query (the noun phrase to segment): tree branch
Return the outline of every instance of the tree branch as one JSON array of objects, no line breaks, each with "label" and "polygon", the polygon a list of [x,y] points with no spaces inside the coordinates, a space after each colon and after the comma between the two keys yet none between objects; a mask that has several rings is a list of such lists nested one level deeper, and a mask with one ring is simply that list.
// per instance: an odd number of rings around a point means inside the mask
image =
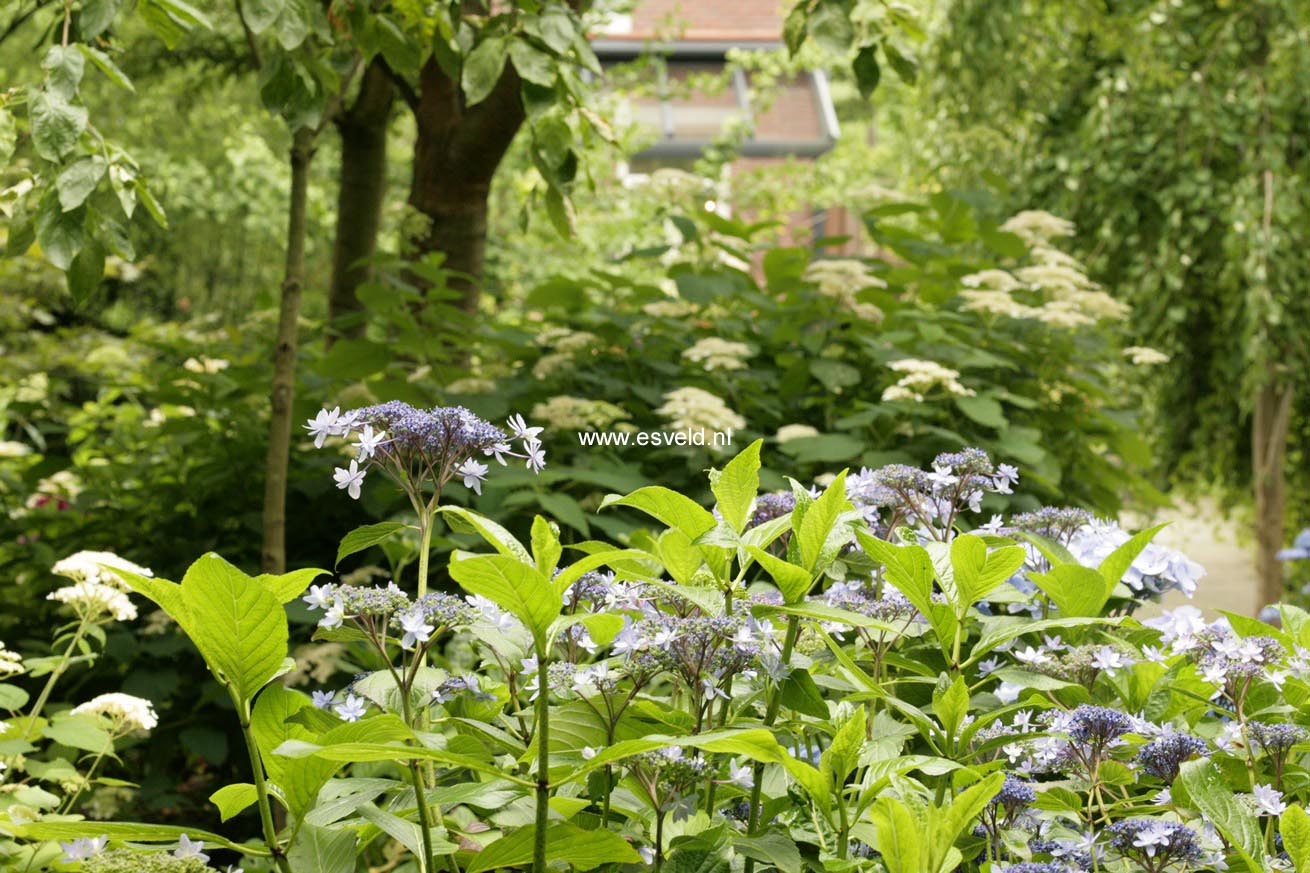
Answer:
[{"label": "tree branch", "polygon": [[413,113],[418,114],[420,106],[420,97],[407,80],[393,69],[383,60],[382,66],[404,101]]}]

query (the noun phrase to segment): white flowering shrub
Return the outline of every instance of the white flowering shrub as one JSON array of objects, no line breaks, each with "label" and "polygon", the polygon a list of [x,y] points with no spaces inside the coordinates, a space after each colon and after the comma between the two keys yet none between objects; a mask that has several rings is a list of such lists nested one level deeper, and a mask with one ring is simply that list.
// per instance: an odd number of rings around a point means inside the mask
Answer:
[{"label": "white flowering shrub", "polygon": [[[503,430],[457,407],[422,410],[397,404],[317,415],[307,426],[324,442],[352,438],[353,463],[336,484],[351,497],[395,486],[414,501],[421,553],[387,582],[355,584],[313,568],[253,577],[210,552],[173,583],[108,556],[70,561],[78,583],[120,586],[167,612],[192,642],[228,698],[250,762],[246,777],[211,794],[221,826],[89,820],[82,790],[115,746],[155,727],[150,702],[111,692],[55,713],[46,692],[30,706],[13,681],[81,666],[76,643],[55,663],[1,657],[0,706],[10,711],[0,748],[10,766],[0,790],[0,852],[16,870],[233,870],[305,873],[393,870],[826,871],[1030,873],[1303,870],[1309,856],[1310,614],[1285,604],[1276,627],[1236,615],[1211,623],[1190,606],[1138,621],[1137,606],[1173,590],[1189,596],[1204,579],[1202,567],[1153,541],[1158,528],[1132,534],[1082,509],[1053,506],[1015,514],[991,511],[1022,486],[1019,470],[974,448],[940,454],[926,467],[895,464],[824,477],[826,484],[761,492],[761,440],[709,473],[709,506],[657,484],[605,498],[598,513],[627,513],[647,524],[618,547],[594,540],[565,550],[556,525],[538,516],[524,536],[443,496],[490,480],[477,457],[542,467],[542,432],[515,416]],[[288,686],[291,604],[315,615],[317,645],[342,647],[352,667],[304,693]],[[337,559],[406,538],[408,524],[362,527],[342,539]],[[439,518],[483,544],[431,563],[431,534]],[[81,638],[114,619],[111,604],[69,597]],[[105,739],[87,772],[55,752],[94,729]],[[43,787],[53,773],[76,784],[61,797]]]}]

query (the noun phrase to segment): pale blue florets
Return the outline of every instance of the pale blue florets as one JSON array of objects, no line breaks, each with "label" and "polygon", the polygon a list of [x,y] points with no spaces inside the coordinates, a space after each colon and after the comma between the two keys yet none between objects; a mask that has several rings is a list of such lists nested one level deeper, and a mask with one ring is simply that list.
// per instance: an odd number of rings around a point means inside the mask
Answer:
[{"label": "pale blue florets", "polygon": [[[388,475],[409,492],[420,493],[425,482],[439,489],[456,477],[477,494],[490,466],[481,460],[490,457],[503,466],[508,458],[525,459],[527,468],[539,473],[545,464],[545,454],[539,436],[543,428],[527,426],[521,416],[511,416],[507,421],[509,433],[490,424],[462,406],[419,409],[401,401],[390,401],[341,413],[340,409],[322,410],[304,426],[314,438],[315,447],[322,447],[329,437],[356,438],[356,456],[347,467],[334,469],[335,484],[357,500],[367,470],[376,468]],[[511,440],[520,440],[520,451],[514,451]]]},{"label": "pale blue florets", "polygon": [[1197,834],[1181,823],[1149,818],[1133,818],[1111,824],[1107,829],[1110,835],[1109,846],[1126,858],[1143,864],[1149,869],[1159,870],[1169,863],[1198,861],[1204,856],[1204,852]]}]

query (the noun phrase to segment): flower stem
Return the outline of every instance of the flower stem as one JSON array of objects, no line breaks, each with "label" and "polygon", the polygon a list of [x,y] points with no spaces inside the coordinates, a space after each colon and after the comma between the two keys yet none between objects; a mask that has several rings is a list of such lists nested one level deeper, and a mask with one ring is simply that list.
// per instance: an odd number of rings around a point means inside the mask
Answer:
[{"label": "flower stem", "polygon": [[265,844],[272,855],[281,873],[292,873],[287,857],[279,843],[276,828],[273,821],[271,802],[259,749],[251,728],[251,710],[248,702],[241,700],[233,690],[229,689],[233,704],[239,715],[243,738],[247,748],[252,770],[252,776],[256,791],[257,803]]},{"label": "flower stem", "polygon": [[[754,782],[751,793],[747,832],[752,837],[755,833],[759,823],[764,764],[757,762],[754,766]],[[794,615],[788,618],[787,628],[779,660],[784,668],[788,665],[799,631],[799,617]],[[764,722],[765,727],[771,727],[776,720],[781,706],[781,688],[780,684],[773,688],[766,711]],[[754,860],[748,857],[745,862],[745,873],[752,873],[754,866]]]},{"label": "flower stem", "polygon": [[550,788],[549,779],[549,732],[547,664],[547,654],[543,645],[539,641],[537,648],[539,687],[536,712],[536,739],[538,746],[537,779],[533,863],[534,873],[546,873],[547,867],[546,851]]},{"label": "flower stem", "polygon": [[36,722],[48,701],[58,680],[67,669],[70,657],[84,636],[88,623],[87,617],[83,616],[80,623],[69,644],[57,664],[52,670],[49,677],[29,715],[21,739],[25,740],[29,739]]}]

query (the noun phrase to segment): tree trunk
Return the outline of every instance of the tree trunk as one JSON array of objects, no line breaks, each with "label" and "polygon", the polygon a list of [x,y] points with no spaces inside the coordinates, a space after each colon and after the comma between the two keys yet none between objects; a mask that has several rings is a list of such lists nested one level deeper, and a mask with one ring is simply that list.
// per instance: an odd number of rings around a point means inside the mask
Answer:
[{"label": "tree trunk", "polygon": [[453,272],[449,285],[462,293],[462,307],[469,313],[476,311],[483,272],[490,186],[496,170],[525,118],[520,92],[521,80],[509,64],[489,96],[475,106],[466,106],[458,83],[451,80],[432,59],[421,69],[419,93],[409,98],[416,120],[417,131],[409,204],[428,219],[428,226],[411,240],[416,256],[444,253],[444,266]]},{"label": "tree trunk", "polygon": [[1271,379],[1259,392],[1256,398],[1252,424],[1252,468],[1255,510],[1256,564],[1261,606],[1277,603],[1284,594],[1283,568],[1275,553],[1285,545],[1285,482],[1283,467],[1294,391],[1292,385]]},{"label": "tree trunk", "polygon": [[378,57],[364,71],[355,103],[335,121],[341,140],[341,163],[331,281],[328,300],[328,331],[325,338],[329,348],[337,337],[356,337],[363,333],[362,305],[356,295],[357,289],[371,278],[372,266],[358,263],[375,255],[386,189],[386,156],[388,131],[393,105],[394,87],[384,62]]},{"label": "tree trunk", "polygon": [[263,515],[263,539],[261,563],[264,573],[282,573],[285,569],[286,490],[288,475],[299,317],[303,289],[309,173],[315,147],[316,131],[302,128],[294,134],[290,155],[291,185],[284,279],[282,284],[271,394],[271,407]]}]

